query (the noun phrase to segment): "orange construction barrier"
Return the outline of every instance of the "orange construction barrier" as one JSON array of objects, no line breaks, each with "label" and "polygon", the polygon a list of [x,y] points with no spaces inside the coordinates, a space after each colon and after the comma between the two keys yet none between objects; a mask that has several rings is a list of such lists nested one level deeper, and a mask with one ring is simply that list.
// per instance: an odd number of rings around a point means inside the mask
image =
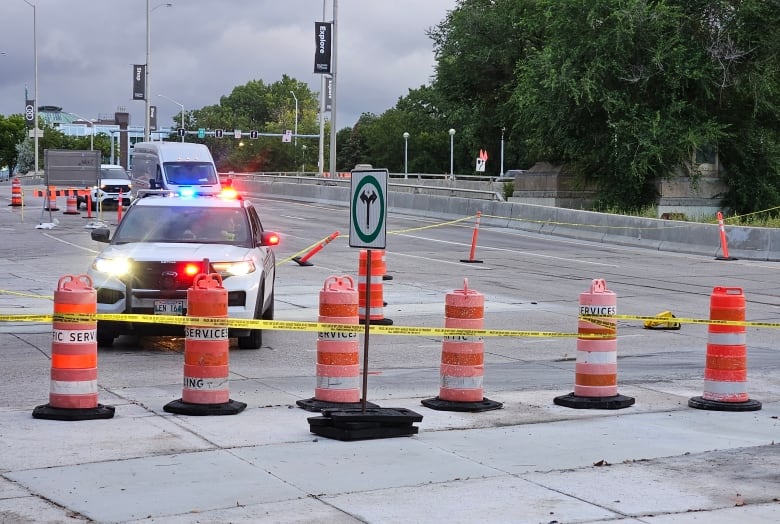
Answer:
[{"label": "orange construction barrier", "polygon": [[[370,266],[370,275],[367,275],[368,265],[368,250],[360,250],[359,257],[358,285],[359,299],[359,318],[361,323],[365,323],[367,316],[370,320],[370,324],[387,325],[393,325],[393,320],[384,317],[383,275],[386,270],[383,261],[384,252],[380,250],[370,250],[371,255]],[[370,287],[370,293],[369,304],[366,304],[366,286]]]},{"label": "orange construction barrier", "polygon": [[54,186],[49,186],[46,192],[45,197],[44,209],[47,211],[59,211],[57,204],[57,192]]},{"label": "orange construction barrier", "polygon": [[[708,339],[706,351],[706,361],[704,375],[704,392],[702,396],[689,399],[688,405],[692,408],[722,411],[753,411],[762,409],[761,402],[749,399],[746,388],[747,376],[746,326],[742,325],[735,325],[711,323],[708,327]],[[745,322],[745,297],[741,288],[715,287],[711,295],[710,306],[710,321],[728,321]]]},{"label": "orange construction barrier", "polygon": [[87,215],[86,219],[92,219],[92,203],[91,192],[87,191],[85,197],[86,195],[86,201]]},{"label": "orange construction barrier", "polygon": [[393,280],[392,276],[387,274],[386,251],[384,250],[376,250],[379,251],[381,256],[374,263],[379,263],[379,268],[373,273],[382,275],[382,279],[386,281],[389,280]]},{"label": "orange construction barrier", "polygon": [[336,231],[324,239],[302,257],[294,257],[292,260],[302,266],[310,266],[314,265],[310,262],[308,260],[336,238],[340,235],[339,231]]},{"label": "orange construction barrier", "polygon": [[115,408],[111,406],[104,406],[98,403],[97,367],[97,320],[71,319],[62,315],[95,315],[97,310],[97,294],[88,275],[66,275],[59,279],[58,286],[54,293],[54,306],[51,360],[51,379],[49,404],[38,406],[33,410],[33,417],[38,419],[61,420],[70,421],[113,418]]},{"label": "orange construction barrier", "polygon": [[21,182],[18,178],[14,178],[12,182],[11,199],[10,206],[19,207],[23,205]]},{"label": "orange construction barrier", "polygon": [[719,226],[720,237],[722,253],[722,256],[717,256],[716,259],[719,260],[738,260],[735,258],[729,256],[726,232],[725,231],[724,221],[722,212],[718,211],[717,214],[717,218]]},{"label": "orange construction barrier", "polygon": [[121,222],[123,214],[123,194],[121,189],[120,188],[119,194],[119,198],[117,204],[117,223]]},{"label": "orange construction barrier", "polygon": [[472,242],[469,257],[469,259],[461,259],[460,262],[471,263],[481,263],[484,261],[475,259],[475,254],[478,236],[481,215],[481,211],[477,211],[475,225],[473,231],[472,238]]},{"label": "orange construction barrier", "polygon": [[[185,340],[183,386],[182,397],[165,405],[163,411],[185,415],[231,415],[239,413],[246,408],[246,404],[229,399],[229,331],[226,323],[222,324],[209,323],[201,325],[185,325]],[[216,273],[209,274],[201,273],[195,276],[192,286],[187,290],[187,315],[193,317],[207,317],[221,319],[228,319],[228,292],[222,285],[222,277]]]},{"label": "orange construction barrier", "polygon": [[601,318],[586,320],[581,318],[578,322],[577,357],[575,367],[575,378],[574,393],[554,398],[555,404],[567,407],[581,409],[620,409],[633,405],[636,399],[618,394],[617,387],[617,320],[609,315],[616,315],[616,295],[607,289],[606,282],[602,279],[593,279],[590,290],[580,294],[579,316],[593,316]]},{"label": "orange construction barrier", "polygon": [[66,211],[63,212],[63,214],[74,215],[80,215],[78,208],[77,190],[70,190],[67,192],[66,203]]},{"label": "orange construction barrier", "polygon": [[[359,340],[357,332],[338,331],[319,331],[317,341],[317,355],[315,396],[310,399],[296,401],[298,406],[308,411],[320,411],[325,408],[340,407],[361,407],[359,352]],[[330,276],[325,281],[322,289],[319,294],[319,313],[318,322],[332,324],[358,324],[358,292],[355,288],[353,279],[349,276]]]},{"label": "orange construction barrier", "polygon": [[[483,337],[478,335],[443,336],[440,374],[440,391],[438,397],[423,400],[422,405],[436,410],[477,412],[501,408],[503,404],[486,398],[483,394],[484,360],[484,344]],[[483,329],[484,321],[484,295],[468,287],[468,280],[464,278],[464,288],[447,294],[445,300],[445,328],[464,329]]]}]

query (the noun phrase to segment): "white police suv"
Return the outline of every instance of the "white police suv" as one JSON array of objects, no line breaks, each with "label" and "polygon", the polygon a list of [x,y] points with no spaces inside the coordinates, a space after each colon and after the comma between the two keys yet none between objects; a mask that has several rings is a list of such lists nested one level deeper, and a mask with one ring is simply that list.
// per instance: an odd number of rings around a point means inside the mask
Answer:
[{"label": "white police suv", "polygon": [[[163,190],[141,192],[127,209],[112,237],[108,228],[96,228],[91,234],[93,240],[109,244],[94,260],[88,272],[97,292],[97,313],[116,314],[118,319],[98,320],[97,337],[99,346],[111,346],[116,336],[124,334],[153,335],[182,335],[184,326],[123,321],[121,314],[187,315],[187,291],[198,273],[219,273],[228,295],[228,318],[273,320],[274,306],[275,256],[271,247],[279,243],[279,235],[264,230],[255,207],[228,186],[218,195],[176,194]],[[240,349],[258,349],[262,343],[262,330],[230,329],[230,337],[236,337]]]},{"label": "white police suv", "polygon": [[92,206],[92,210],[97,211],[99,206],[103,207],[107,204],[117,205],[121,194],[122,206],[129,206],[131,199],[131,191],[132,183],[129,175],[121,165],[101,164],[97,185],[91,188],[89,202],[86,196],[81,195],[77,196],[77,208],[80,209],[82,204]]}]

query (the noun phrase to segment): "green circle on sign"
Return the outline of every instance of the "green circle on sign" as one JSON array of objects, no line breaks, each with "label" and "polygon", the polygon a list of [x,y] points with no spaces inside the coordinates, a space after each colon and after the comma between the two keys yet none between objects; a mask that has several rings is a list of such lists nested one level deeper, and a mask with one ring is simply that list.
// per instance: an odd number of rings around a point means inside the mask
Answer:
[{"label": "green circle on sign", "polygon": [[[352,221],[356,234],[363,243],[370,244],[378,237],[383,227],[385,212],[385,205],[384,194],[378,180],[374,176],[366,175],[359,182],[354,192],[352,204]],[[360,193],[363,188],[369,184],[374,187],[378,196],[379,210],[379,219],[373,231],[365,232],[359,225],[359,219],[356,212]]]}]

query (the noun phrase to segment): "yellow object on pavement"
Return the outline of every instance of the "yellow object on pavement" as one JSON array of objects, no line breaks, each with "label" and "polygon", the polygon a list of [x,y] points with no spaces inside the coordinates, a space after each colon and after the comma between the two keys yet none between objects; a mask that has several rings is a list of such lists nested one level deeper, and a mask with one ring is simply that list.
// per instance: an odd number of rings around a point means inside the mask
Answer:
[{"label": "yellow object on pavement", "polygon": [[644,326],[645,329],[670,330],[679,330],[681,326],[679,322],[670,320],[675,318],[674,314],[670,311],[663,311],[654,317],[659,320],[649,320],[645,321]]}]

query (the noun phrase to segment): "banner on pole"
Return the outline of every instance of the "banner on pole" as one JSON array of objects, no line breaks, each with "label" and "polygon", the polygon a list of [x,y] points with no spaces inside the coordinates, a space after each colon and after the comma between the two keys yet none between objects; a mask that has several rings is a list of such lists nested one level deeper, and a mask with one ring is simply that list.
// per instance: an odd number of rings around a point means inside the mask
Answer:
[{"label": "banner on pole", "polygon": [[143,64],[139,65],[137,64],[133,66],[133,100],[146,100],[145,85],[145,80],[146,66]]},{"label": "banner on pole", "polygon": [[150,106],[149,108],[150,131],[156,131],[157,129],[157,110],[156,106]]},{"label": "banner on pole", "polygon": [[32,128],[34,123],[35,115],[35,100],[30,100],[26,100],[24,115],[26,125],[28,128]]},{"label": "banner on pole", "polygon": [[326,90],[325,97],[325,111],[332,111],[332,108],[333,80],[332,76],[328,76],[325,83],[326,85],[325,92]]},{"label": "banner on pole", "polygon": [[316,49],[315,53],[314,70],[314,74],[331,74],[331,60],[332,38],[332,23],[326,22],[315,22],[315,43]]}]

